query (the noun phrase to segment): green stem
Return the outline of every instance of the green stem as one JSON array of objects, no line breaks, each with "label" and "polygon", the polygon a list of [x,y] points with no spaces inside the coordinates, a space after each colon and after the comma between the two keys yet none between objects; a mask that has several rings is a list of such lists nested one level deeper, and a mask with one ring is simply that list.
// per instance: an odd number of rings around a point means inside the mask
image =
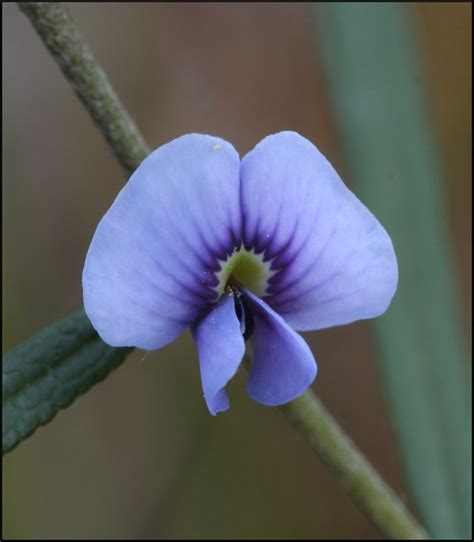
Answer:
[{"label": "green stem", "polygon": [[[70,17],[61,3],[19,3],[20,8],[28,16],[34,27],[109,143],[116,157],[129,174],[134,170],[149,152],[144,140],[115,93],[102,69],[97,65],[89,48],[84,42]],[[422,539],[428,536],[409,514],[397,497],[385,484],[374,470],[312,393],[308,391],[304,395],[281,408],[294,424],[312,448],[330,467],[346,488],[349,494],[363,511],[368,515],[385,535],[393,538]]]},{"label": "green stem", "polygon": [[105,137],[116,157],[128,175],[133,172],[150,151],[138,129],[119,99],[102,68],[96,63],[92,51],[84,41],[77,28],[62,3],[38,2],[18,3],[20,9],[27,15],[38,34],[58,64],[63,73]]},{"label": "green stem", "polygon": [[315,452],[330,468],[340,481],[347,492],[355,502],[360,507],[387,538],[398,539],[427,539],[428,535],[412,516],[401,501],[370,464],[340,427],[313,392],[309,389],[303,395],[289,403],[279,408],[289,419]]}]

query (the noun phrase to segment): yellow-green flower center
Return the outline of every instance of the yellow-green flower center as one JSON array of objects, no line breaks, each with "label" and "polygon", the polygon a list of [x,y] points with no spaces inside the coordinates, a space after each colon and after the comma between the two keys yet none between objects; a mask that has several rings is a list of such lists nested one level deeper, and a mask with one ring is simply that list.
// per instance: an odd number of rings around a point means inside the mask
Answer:
[{"label": "yellow-green flower center", "polygon": [[253,251],[249,251],[242,247],[236,248],[232,254],[226,260],[221,262],[221,269],[217,274],[219,282],[215,289],[221,296],[228,282],[233,280],[242,285],[258,296],[262,296],[265,292],[268,284],[268,279],[272,276],[274,272],[270,270],[271,262],[264,262],[261,254],[257,254]]}]

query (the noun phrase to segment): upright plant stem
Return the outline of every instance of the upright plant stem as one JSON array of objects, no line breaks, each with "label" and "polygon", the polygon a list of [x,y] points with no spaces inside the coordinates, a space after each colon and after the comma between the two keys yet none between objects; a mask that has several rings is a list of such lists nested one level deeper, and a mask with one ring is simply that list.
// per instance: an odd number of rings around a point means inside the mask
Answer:
[{"label": "upright plant stem", "polygon": [[103,70],[96,62],[89,46],[84,42],[80,33],[62,3],[38,2],[17,3],[21,10],[27,15],[38,34],[58,64],[63,73],[105,137],[116,157],[128,175],[133,172],[150,151],[137,127],[120,101]]},{"label": "upright plant stem", "polygon": [[[91,51],[84,41],[61,3],[20,3],[20,8],[27,15],[43,41],[106,138],[119,161],[128,173],[132,172],[149,152],[144,140],[115,93],[102,69],[95,62]],[[394,538],[417,539],[425,538],[426,534],[410,515],[396,496],[384,483],[312,393],[308,391],[303,396],[281,408],[294,424],[312,448],[330,467],[346,488],[353,499],[386,536]]]}]

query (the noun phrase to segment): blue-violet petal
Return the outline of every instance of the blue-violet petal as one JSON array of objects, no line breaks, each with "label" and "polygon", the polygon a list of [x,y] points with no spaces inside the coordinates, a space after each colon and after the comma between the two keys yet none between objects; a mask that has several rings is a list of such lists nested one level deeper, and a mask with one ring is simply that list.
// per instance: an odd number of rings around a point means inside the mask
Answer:
[{"label": "blue-violet petal", "polygon": [[83,275],[83,289],[85,310],[93,325],[104,341],[113,346],[133,346],[149,349],[159,348],[175,339],[217,296],[215,271],[219,268],[218,261],[223,259],[241,235],[239,156],[230,144],[218,138],[205,135],[191,134],[178,138],[159,148],[147,157],[128,181],[98,225],[87,254]]},{"label": "blue-violet petal", "polygon": [[282,132],[265,138],[243,158],[241,166],[243,233],[245,245],[263,253],[265,260],[271,261],[272,275],[263,299],[296,330],[319,329],[377,316],[386,310],[395,292],[398,278],[397,262],[391,241],[385,230],[374,216],[344,184],[332,166],[313,144],[295,132]]},{"label": "blue-violet petal", "polygon": [[316,377],[317,367],[311,351],[304,339],[293,330],[282,318],[265,303],[248,290],[243,289],[243,293],[252,312],[255,326],[251,339],[253,350],[253,358],[248,381],[247,391],[251,398],[263,404],[272,406],[283,404],[299,396],[309,387]]},{"label": "blue-violet petal", "polygon": [[204,316],[197,321],[192,327],[193,336],[197,347],[200,365],[201,378],[205,399],[210,413],[214,415],[229,408],[229,401],[224,388],[230,379],[235,375],[245,352],[245,345],[241,330],[241,326],[236,313],[233,294],[226,291],[216,305]]}]

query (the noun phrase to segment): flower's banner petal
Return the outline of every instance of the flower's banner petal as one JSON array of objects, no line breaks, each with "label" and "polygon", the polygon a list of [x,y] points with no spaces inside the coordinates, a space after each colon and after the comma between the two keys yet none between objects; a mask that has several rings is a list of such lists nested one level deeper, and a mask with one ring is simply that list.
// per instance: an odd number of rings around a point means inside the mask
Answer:
[{"label": "flower's banner petal", "polygon": [[203,317],[198,320],[192,327],[193,336],[196,343],[199,357],[201,377],[205,400],[211,414],[214,415],[229,408],[229,401],[224,388],[229,381],[235,374],[242,360],[245,350],[245,343],[241,331],[240,323],[236,313],[233,294],[225,292],[217,304]]},{"label": "flower's banner petal", "polygon": [[241,167],[243,230],[245,246],[264,252],[265,259],[272,260],[273,275],[263,299],[282,316],[295,329],[304,330],[325,328],[377,316],[386,310],[394,294],[398,278],[397,262],[391,241],[385,230],[373,215],[344,184],[331,165],[312,143],[294,132],[283,132],[263,139],[243,160]]},{"label": "flower's banner petal", "polygon": [[274,311],[266,303],[243,287],[244,294],[253,314],[255,328],[251,338],[253,346],[253,358],[249,376],[247,389],[250,396],[256,401],[270,406],[283,404],[301,395],[313,382],[317,373],[317,366],[311,351],[304,339],[299,335]]},{"label": "flower's banner petal", "polygon": [[239,201],[239,156],[232,146],[221,139],[205,135],[191,134],[180,137],[159,148],[145,159],[119,194],[111,207],[99,223],[88,252],[83,273],[84,304],[87,315],[104,341],[113,346],[135,346],[147,349],[159,348],[177,337],[217,295],[213,288],[218,283],[213,271],[219,269],[218,260],[233,249],[236,238],[240,237],[241,221]]}]

